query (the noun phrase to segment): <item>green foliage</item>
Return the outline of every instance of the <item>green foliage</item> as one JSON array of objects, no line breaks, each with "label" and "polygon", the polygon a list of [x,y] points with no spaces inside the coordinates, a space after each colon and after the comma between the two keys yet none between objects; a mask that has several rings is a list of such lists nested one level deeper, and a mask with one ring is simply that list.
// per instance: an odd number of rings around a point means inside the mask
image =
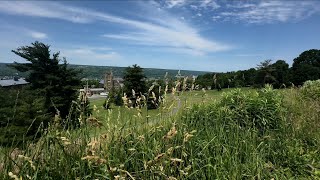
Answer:
[{"label": "green foliage", "polygon": [[123,105],[122,94],[122,90],[118,90],[115,96],[114,103],[116,106],[122,106]]},{"label": "green foliage", "polygon": [[293,73],[293,83],[297,85],[302,85],[304,81],[311,80],[315,80],[320,79],[320,50],[314,49],[310,49],[312,50],[305,51],[298,56],[300,57],[294,58],[292,67]]},{"label": "green foliage", "polygon": [[[145,119],[137,116],[137,120],[143,124],[134,124],[134,115],[141,111],[134,108],[119,108],[119,112],[110,109],[104,120],[100,115],[101,123],[92,116],[89,122],[100,126],[95,128],[84,127],[75,131],[59,131],[49,128],[47,134],[36,143],[31,145],[24,151],[15,149],[4,151],[5,156],[0,164],[4,170],[0,172],[0,179],[9,179],[8,172],[12,172],[19,178],[25,179],[29,176],[34,179],[114,179],[118,178],[131,179],[284,179],[319,179],[320,160],[319,121],[317,101],[305,101],[301,99],[296,99],[296,89],[283,90],[284,97],[279,94],[283,92],[266,87],[260,91],[252,90],[248,92],[241,90],[234,90],[223,95],[222,100],[218,100],[209,104],[201,104],[181,109],[181,116],[169,116],[165,114],[158,115],[148,124]],[[257,113],[270,122],[279,117],[280,125],[267,124],[262,135],[258,127],[240,126],[239,118],[245,118],[248,114],[252,119],[260,117],[248,112]],[[119,122],[127,122],[127,127]],[[183,99],[183,92],[179,97]],[[258,107],[252,107],[250,103]],[[282,113],[273,112],[278,110]],[[273,103],[275,107],[270,107]]]},{"label": "green foliage", "polygon": [[133,96],[132,91],[133,90],[137,93],[145,93],[146,91],[146,85],[145,80],[146,76],[144,74],[143,69],[139,66],[135,64],[131,67],[127,67],[125,70],[124,77],[124,91],[127,95],[129,97]]},{"label": "green foliage", "polygon": [[275,70],[274,66],[273,68],[271,61],[273,60],[265,60],[260,63],[257,68],[257,72],[255,81],[255,85],[259,87],[264,87],[265,84],[271,84],[275,82],[276,80],[273,74]]},{"label": "green foliage", "polygon": [[[283,100],[282,94],[268,87],[256,93],[247,93],[237,90],[231,92],[224,95],[221,101],[216,102],[209,105],[203,105],[195,106],[185,114],[183,122],[190,128],[202,129],[197,135],[199,138],[194,139],[193,156],[188,158],[193,159],[193,166],[200,167],[191,177],[195,179],[207,178],[208,179],[270,179],[274,178],[285,179],[317,179],[317,173],[319,170],[320,164],[316,163],[319,159],[319,132],[317,132],[319,118],[314,106],[313,111],[305,111],[309,108],[303,104],[306,102],[296,102],[296,99],[292,99],[292,94],[288,91],[285,92],[288,96],[290,103],[294,103],[294,106],[289,106]],[[291,115],[296,114],[304,115],[304,120],[300,115],[298,118]],[[305,121],[311,118],[315,118],[314,121]],[[299,111],[292,109],[293,107],[299,109]],[[260,129],[262,125],[263,134]],[[285,109],[290,111],[283,111]],[[258,127],[251,127],[255,125]]]},{"label": "green foliage", "polygon": [[44,99],[37,97],[36,93],[32,91],[26,89],[16,90],[4,89],[0,89],[0,102],[1,100],[0,109],[0,145],[4,146],[19,145],[24,141],[28,141],[36,138],[35,134],[41,135],[38,128],[41,124],[48,122],[50,118],[43,112],[43,108]]},{"label": "green foliage", "polygon": [[[125,75],[125,71],[126,67],[121,67],[101,66],[95,66],[75,65],[70,65],[71,67],[82,71],[81,73],[81,77],[83,78],[98,79],[102,78],[103,74],[107,71],[111,71],[109,70],[112,69],[113,75],[116,77],[122,77]],[[158,78],[162,77],[167,71],[169,75],[172,79],[176,74],[177,70],[165,69],[145,68],[144,67],[144,72],[147,78]],[[201,71],[181,70],[181,74],[186,75],[201,75],[206,73],[208,72]]]},{"label": "green foliage", "polygon": [[222,96],[221,105],[227,108],[231,111],[233,115],[232,120],[237,122],[242,127],[253,128],[257,128],[262,134],[268,129],[280,129],[282,126],[281,118],[282,106],[282,101],[283,97],[269,85],[264,88],[256,92],[257,93],[250,94],[243,92],[239,89],[226,93]]},{"label": "green foliage", "polygon": [[277,88],[284,87],[288,87],[286,86],[290,85],[290,74],[289,65],[283,60],[279,60],[277,61],[270,66],[275,70],[271,73],[275,80],[275,81],[276,82],[272,83],[273,87]]},{"label": "green foliage", "polygon": [[78,76],[79,72],[73,69],[69,68],[67,63],[65,59],[64,59],[62,64],[60,64],[59,53],[53,53],[51,57],[49,47],[51,46],[36,41],[30,46],[24,46],[12,51],[17,55],[25,59],[28,63],[15,63],[11,66],[19,71],[24,72],[30,72],[26,79],[30,84],[32,89],[37,91],[39,96],[45,98],[44,109],[53,116],[59,111],[62,118],[64,118],[68,115],[72,101],[76,99],[77,90],[80,86],[80,81]]},{"label": "green foliage", "polygon": [[312,99],[319,100],[320,98],[320,80],[310,81],[311,80],[304,82],[303,86],[301,88],[301,92],[304,97]]}]

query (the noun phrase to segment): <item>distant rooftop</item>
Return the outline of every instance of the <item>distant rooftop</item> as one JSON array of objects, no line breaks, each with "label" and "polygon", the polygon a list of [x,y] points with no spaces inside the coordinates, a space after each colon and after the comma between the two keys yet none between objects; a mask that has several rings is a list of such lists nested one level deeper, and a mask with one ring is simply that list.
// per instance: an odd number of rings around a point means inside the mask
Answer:
[{"label": "distant rooftop", "polygon": [[11,86],[20,85],[28,84],[30,82],[25,81],[25,80],[24,78],[20,78],[18,79],[8,79],[0,80],[0,86],[3,87],[7,87]]}]

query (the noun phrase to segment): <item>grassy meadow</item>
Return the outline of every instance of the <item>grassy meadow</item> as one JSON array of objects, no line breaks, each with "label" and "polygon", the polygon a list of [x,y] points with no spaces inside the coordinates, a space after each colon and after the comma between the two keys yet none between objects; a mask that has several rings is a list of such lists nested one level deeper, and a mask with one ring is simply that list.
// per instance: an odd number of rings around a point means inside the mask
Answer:
[{"label": "grassy meadow", "polygon": [[46,134],[34,143],[24,143],[22,147],[1,149],[0,179],[168,179],[172,180],[177,179],[320,179],[320,147],[319,116],[320,102],[312,92],[318,91],[310,88],[274,90],[269,85],[262,89],[254,89],[250,88],[184,92],[172,94],[167,94],[159,109],[153,110],[112,106],[111,110],[107,110],[102,107],[104,99],[90,101],[93,111],[92,116],[84,122],[80,129],[74,130],[65,130],[52,126],[46,130]]}]

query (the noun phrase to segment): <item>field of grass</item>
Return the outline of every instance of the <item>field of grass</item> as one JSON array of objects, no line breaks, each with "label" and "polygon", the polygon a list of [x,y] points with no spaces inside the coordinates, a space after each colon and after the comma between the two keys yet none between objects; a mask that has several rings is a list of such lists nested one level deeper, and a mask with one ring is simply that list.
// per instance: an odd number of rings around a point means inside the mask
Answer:
[{"label": "field of grass", "polygon": [[225,89],[221,91],[203,91],[183,92],[179,94],[168,94],[166,101],[159,109],[153,110],[119,107],[114,106],[111,110],[105,110],[102,106],[104,100],[93,100],[90,105],[94,108],[92,118],[78,130],[61,130],[51,127],[45,136],[41,137],[38,142],[26,145],[22,148],[3,149],[2,163],[0,165],[0,179],[64,179],[230,179],[320,179],[320,115],[320,103],[318,98],[308,98],[309,91],[297,89],[273,90],[270,86],[260,90],[246,88],[242,89]]}]

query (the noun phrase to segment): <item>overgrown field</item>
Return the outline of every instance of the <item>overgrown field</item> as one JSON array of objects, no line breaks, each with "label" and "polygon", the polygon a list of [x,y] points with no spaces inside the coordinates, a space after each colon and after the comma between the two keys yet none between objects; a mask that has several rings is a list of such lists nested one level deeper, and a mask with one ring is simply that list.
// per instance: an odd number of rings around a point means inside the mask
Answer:
[{"label": "overgrown field", "polygon": [[0,179],[65,179],[320,179],[320,111],[320,101],[317,95],[320,91],[316,82],[309,82],[311,84],[298,89],[275,90],[268,86],[261,90],[245,89],[235,89],[225,90],[221,92],[213,91],[184,92],[179,95],[167,95],[166,100],[158,110],[153,110],[119,107],[114,107],[110,110],[105,110],[101,108],[103,101],[91,101],[94,108],[93,116],[86,121],[79,130],[64,130],[51,126],[38,142],[26,144],[18,148],[2,149]]}]

